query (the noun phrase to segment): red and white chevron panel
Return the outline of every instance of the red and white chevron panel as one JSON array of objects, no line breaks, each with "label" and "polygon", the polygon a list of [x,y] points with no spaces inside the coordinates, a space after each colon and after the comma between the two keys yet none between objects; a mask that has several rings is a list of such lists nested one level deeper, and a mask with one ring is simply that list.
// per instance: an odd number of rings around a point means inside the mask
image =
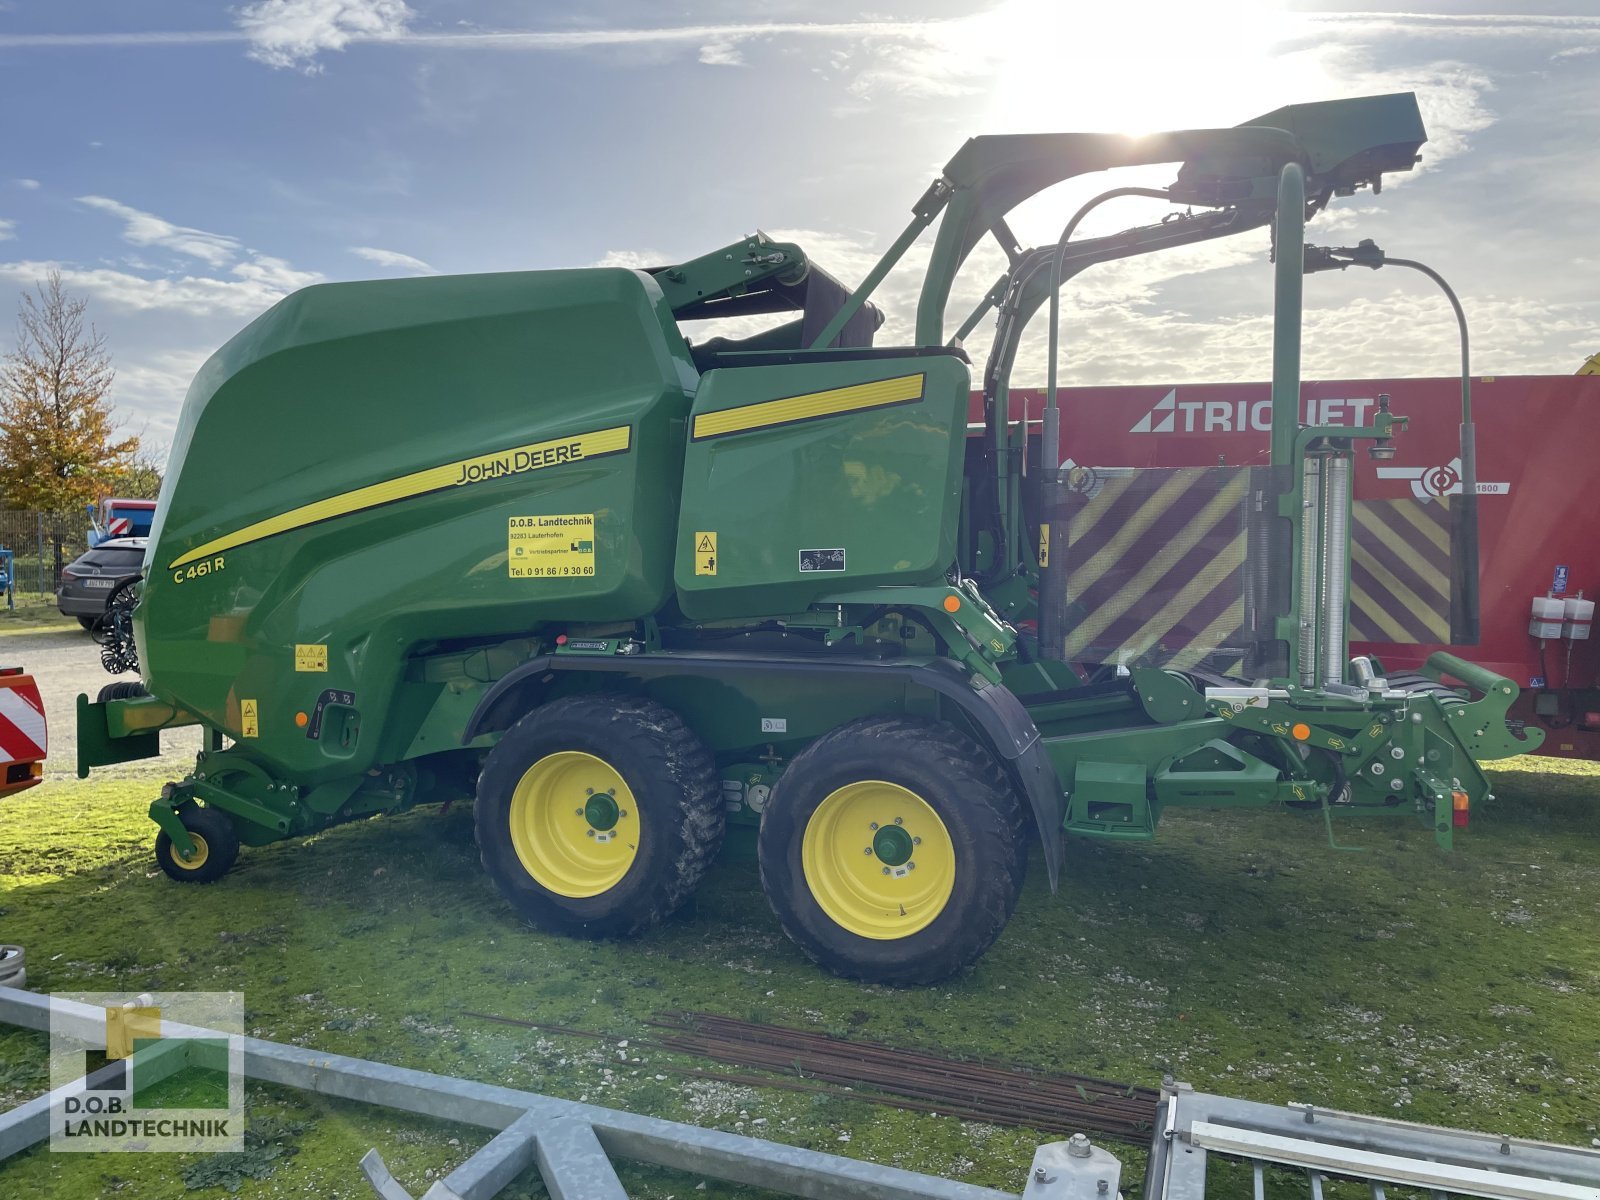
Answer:
[{"label": "red and white chevron panel", "polygon": [[38,687],[29,675],[0,675],[0,765],[43,760],[47,756],[48,738],[43,702]]}]

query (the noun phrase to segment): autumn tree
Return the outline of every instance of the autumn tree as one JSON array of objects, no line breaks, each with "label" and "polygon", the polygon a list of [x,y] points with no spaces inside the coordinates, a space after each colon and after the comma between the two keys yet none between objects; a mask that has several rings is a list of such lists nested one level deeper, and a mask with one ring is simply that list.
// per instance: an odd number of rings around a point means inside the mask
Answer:
[{"label": "autumn tree", "polygon": [[[119,436],[108,391],[115,376],[103,336],[83,319],[88,301],[71,297],[64,289],[59,271],[52,271],[19,305],[15,346],[0,364],[0,500],[11,507],[40,510],[59,517],[82,516],[86,507],[110,492],[131,468],[140,443],[137,436]],[[54,540],[57,573],[62,565],[62,538]]]},{"label": "autumn tree", "polygon": [[131,457],[125,474],[121,476],[116,486],[117,495],[127,498],[158,500],[164,476],[162,460],[142,445]]}]

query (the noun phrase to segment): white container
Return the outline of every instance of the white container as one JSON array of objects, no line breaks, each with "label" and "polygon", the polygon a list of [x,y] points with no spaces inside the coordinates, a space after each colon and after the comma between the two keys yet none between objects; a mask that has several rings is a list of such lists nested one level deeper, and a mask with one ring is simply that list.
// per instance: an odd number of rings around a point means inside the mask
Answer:
[{"label": "white container", "polygon": [[1594,601],[1584,599],[1580,597],[1566,599],[1564,605],[1563,636],[1571,640],[1586,640],[1590,638],[1595,605]]},{"label": "white container", "polygon": [[1534,637],[1547,640],[1560,638],[1562,634],[1565,610],[1565,601],[1559,597],[1539,596],[1532,599],[1529,634]]}]

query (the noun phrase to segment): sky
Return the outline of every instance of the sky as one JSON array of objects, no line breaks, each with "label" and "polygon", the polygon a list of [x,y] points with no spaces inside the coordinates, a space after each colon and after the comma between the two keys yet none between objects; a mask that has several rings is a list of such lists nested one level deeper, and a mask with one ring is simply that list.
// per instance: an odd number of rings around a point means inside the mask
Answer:
[{"label": "sky", "polygon": [[[165,448],[191,378],[207,356],[263,310],[300,286],[331,280],[684,261],[758,230],[800,243],[817,263],[853,286],[904,227],[911,206],[966,137],[987,133],[1084,130],[1133,132],[1234,125],[1288,103],[1408,90],[1417,92],[1430,137],[1416,171],[1336,204],[1309,226],[1311,242],[1348,245],[1363,237],[1440,270],[1461,296],[1472,328],[1475,374],[1573,373],[1600,341],[1600,0],[1420,2],[1393,9],[1333,0],[880,1],[868,12],[830,0],[695,0],[670,5],[618,0],[559,6],[503,0],[175,0],[0,0],[0,352],[14,345],[9,318],[18,297],[54,267],[105,336],[118,374],[112,396],[126,428]],[[1066,383],[1175,383],[1266,378],[1270,364],[1270,274],[1265,230],[1095,269],[1065,294],[1062,377]],[[1306,284],[1305,376],[1325,378],[1450,374],[1459,360],[1454,321],[1444,298],[1419,274],[1393,269],[1313,276]],[[1165,167],[1063,185],[1028,203],[1013,224],[1029,244],[1052,242],[1079,201],[1113,183],[1171,181]],[[927,238],[877,294],[889,317],[878,344],[907,340]],[[1159,206],[1133,199],[1100,209],[1084,233],[1108,232],[1159,217]],[[989,247],[975,254],[950,311],[964,310],[994,280],[1001,258]],[[1037,384],[1045,375],[1042,318],[1031,330],[1013,382]]]}]

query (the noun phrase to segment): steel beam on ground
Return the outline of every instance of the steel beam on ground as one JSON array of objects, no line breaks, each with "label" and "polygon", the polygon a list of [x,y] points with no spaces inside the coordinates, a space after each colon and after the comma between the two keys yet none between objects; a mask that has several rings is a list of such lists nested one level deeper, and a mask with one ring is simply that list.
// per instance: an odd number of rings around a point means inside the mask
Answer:
[{"label": "steel beam on ground", "polygon": [[[537,1151],[534,1162],[553,1194],[621,1200],[620,1183],[613,1194],[605,1191],[600,1162],[623,1158],[795,1196],[864,1200],[1012,1200],[1009,1193],[871,1163],[508,1088],[251,1038],[242,1038],[245,1076],[256,1080],[485,1128],[513,1136],[488,1143],[489,1158],[457,1167],[461,1183],[475,1190],[459,1193],[463,1200],[488,1200],[503,1184],[487,1189],[520,1154],[526,1132],[533,1131]],[[104,1044],[104,1009],[23,990],[0,988],[0,1021],[44,1032],[55,1026],[89,1045]],[[405,1193],[376,1155],[368,1154],[363,1167],[382,1200],[401,1200]],[[174,1022],[162,1022],[166,1038],[222,1038],[230,1035]],[[428,1196],[440,1200],[452,1195],[436,1185]]]}]

